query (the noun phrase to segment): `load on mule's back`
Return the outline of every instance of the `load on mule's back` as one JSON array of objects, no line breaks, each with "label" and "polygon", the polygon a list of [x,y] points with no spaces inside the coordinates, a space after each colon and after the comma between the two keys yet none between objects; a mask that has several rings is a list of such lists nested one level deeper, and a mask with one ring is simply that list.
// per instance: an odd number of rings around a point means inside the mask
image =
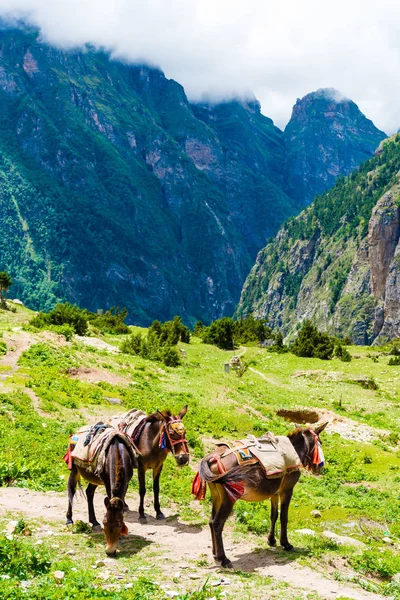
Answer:
[{"label": "load on mule's back", "polygon": [[126,433],[138,449],[138,474],[140,499],[139,512],[139,519],[141,523],[146,523],[146,516],[144,510],[144,500],[146,492],[145,481],[146,470],[152,470],[153,478],[154,507],[157,519],[164,519],[159,500],[160,477],[166,457],[170,452],[174,457],[178,467],[188,465],[190,456],[186,437],[186,430],[182,421],[187,412],[187,404],[176,417],[168,410],[155,412],[147,415],[141,411],[133,409],[126,414],[114,417],[110,421],[113,426]]},{"label": "load on mule's back", "polygon": [[192,491],[198,500],[204,499],[207,484],[212,497],[212,513],[210,521],[213,554],[215,559],[225,567],[232,567],[232,563],[225,554],[222,536],[224,525],[238,499],[250,502],[258,502],[269,498],[271,502],[271,524],[267,542],[272,546],[276,544],[275,529],[278,513],[278,506],[280,501],[280,543],[287,550],[292,550],[293,546],[289,543],[287,535],[288,511],[294,487],[299,479],[301,465],[318,474],[323,466],[324,459],[319,436],[328,423],[324,423],[314,428],[297,428],[287,436],[275,436],[268,434],[258,440],[251,435],[244,441],[223,443],[201,461],[199,471],[194,479]]},{"label": "load on mule's back", "polygon": [[125,501],[126,491],[134,469],[138,469],[140,488],[140,504],[139,511],[141,520],[145,520],[143,504],[145,492],[144,476],[147,469],[153,469],[154,489],[154,502],[157,518],[164,518],[159,505],[159,479],[165,458],[171,451],[180,467],[189,463],[189,453],[182,419],[188,410],[186,405],[177,418],[168,411],[158,412],[148,415],[135,409],[111,419],[108,423],[100,422],[93,426],[84,427],[71,437],[69,447],[64,459],[71,471],[68,482],[68,499],[67,524],[72,524],[72,505],[78,481],[82,476],[88,483],[86,493],[88,505],[89,521],[93,527],[99,526],[94,510],[93,499],[97,486],[105,485],[107,495],[105,499],[106,513],[103,522],[107,545],[106,550],[107,554],[115,554],[119,536],[128,534],[127,528],[124,522],[123,513],[127,508]]},{"label": "load on mule's back", "polygon": [[64,459],[70,469],[70,474],[68,482],[68,495],[67,524],[72,524],[72,506],[77,484],[82,476],[88,483],[86,494],[88,506],[89,520],[93,527],[100,526],[96,518],[93,502],[94,493],[98,485],[105,485],[107,495],[105,499],[106,512],[103,522],[106,539],[106,554],[115,554],[118,540],[121,535],[127,535],[128,531],[124,521],[123,514],[125,495],[134,470],[137,466],[137,451],[131,441],[126,435],[107,424],[100,422],[93,426],[82,428],[78,433],[71,436],[69,447]]}]

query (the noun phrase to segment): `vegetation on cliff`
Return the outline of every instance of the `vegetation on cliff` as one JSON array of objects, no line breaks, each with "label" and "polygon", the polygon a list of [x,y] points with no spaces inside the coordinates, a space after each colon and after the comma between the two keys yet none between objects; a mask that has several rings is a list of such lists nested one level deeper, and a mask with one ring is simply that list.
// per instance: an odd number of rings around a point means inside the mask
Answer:
[{"label": "vegetation on cliff", "polygon": [[[318,326],[335,334],[348,335],[358,343],[371,343],[380,334],[390,309],[396,323],[396,246],[399,238],[397,208],[400,204],[398,173],[400,169],[400,134],[382,143],[376,155],[347,177],[341,178],[331,190],[318,198],[297,217],[289,220],[259,254],[256,263],[246,281],[237,312],[237,316],[253,315],[267,319],[271,327],[281,326],[285,333],[293,335],[297,324],[307,318],[312,318]],[[385,278],[377,293],[373,286],[373,279],[379,271],[388,275],[390,268],[391,278]],[[391,247],[379,251],[388,264],[384,266],[379,256],[375,259],[374,248],[385,243],[386,237],[390,238]],[[396,324],[386,337],[396,337]],[[391,299],[390,307],[385,305],[386,295]],[[391,235],[379,233],[384,226]],[[382,305],[383,317],[375,310]],[[376,211],[382,205],[382,211]]]}]

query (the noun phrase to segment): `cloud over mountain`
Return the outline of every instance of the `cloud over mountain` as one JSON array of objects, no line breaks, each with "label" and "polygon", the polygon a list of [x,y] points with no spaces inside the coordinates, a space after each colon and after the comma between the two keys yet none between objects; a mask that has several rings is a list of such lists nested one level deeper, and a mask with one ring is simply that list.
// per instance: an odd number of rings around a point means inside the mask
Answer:
[{"label": "cloud over mountain", "polygon": [[107,48],[114,56],[132,62],[144,62],[161,67],[167,75],[181,82],[192,100],[207,98],[216,100],[235,95],[247,96],[253,91],[260,100],[264,114],[271,115],[281,128],[289,118],[293,99],[321,87],[334,87],[355,100],[362,110],[372,118],[379,127],[389,132],[396,131],[400,123],[400,106],[397,100],[400,93],[399,65],[400,59],[400,5],[393,0],[354,0],[347,2],[340,0],[333,4],[312,0],[288,0],[279,3],[268,0],[171,0],[65,0],[0,0],[0,15],[4,18],[22,19],[39,27],[45,40],[57,46],[68,47],[89,43]]}]

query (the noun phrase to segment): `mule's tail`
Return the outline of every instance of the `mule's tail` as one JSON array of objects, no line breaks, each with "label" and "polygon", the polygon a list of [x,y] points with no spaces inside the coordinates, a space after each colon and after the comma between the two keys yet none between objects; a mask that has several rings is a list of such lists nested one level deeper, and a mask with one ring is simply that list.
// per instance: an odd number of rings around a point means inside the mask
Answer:
[{"label": "mule's tail", "polygon": [[210,457],[206,457],[202,459],[199,468],[199,470],[193,480],[192,487],[192,493],[197,500],[204,500],[206,493],[206,482],[212,482],[218,480],[221,476],[221,474],[215,475],[211,470],[209,466],[209,460],[213,462]]},{"label": "mule's tail", "polygon": [[[260,484],[260,469],[256,468],[259,465],[238,465],[226,472],[224,467],[217,457],[206,457],[201,461],[198,472],[193,480],[192,491],[196,498],[200,500],[204,499],[206,490],[206,483],[213,483],[222,485],[230,498],[234,502],[240,498],[245,492],[245,486],[256,487]],[[219,473],[217,474],[213,473],[210,468],[210,464],[217,462]]]}]

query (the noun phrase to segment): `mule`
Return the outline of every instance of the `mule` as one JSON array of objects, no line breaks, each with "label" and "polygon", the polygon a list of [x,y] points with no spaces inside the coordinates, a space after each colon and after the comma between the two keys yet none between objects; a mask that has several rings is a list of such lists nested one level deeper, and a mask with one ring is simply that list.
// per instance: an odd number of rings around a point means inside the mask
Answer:
[{"label": "mule", "polygon": [[135,444],[139,451],[138,462],[138,475],[140,500],[139,509],[139,519],[140,523],[146,523],[147,519],[144,510],[144,501],[146,493],[145,475],[148,470],[152,470],[153,478],[154,509],[158,520],[166,519],[161,510],[159,498],[160,478],[164,462],[169,452],[173,455],[179,468],[189,463],[190,456],[187,442],[185,437],[186,431],[182,421],[187,412],[186,405],[177,416],[172,415],[170,411],[158,411],[145,417],[139,437],[134,436]]},{"label": "mule", "polygon": [[[100,477],[96,476],[81,464],[77,464],[72,457],[70,474],[68,482],[68,507],[66,517],[67,525],[73,524],[72,506],[77,484],[81,477],[87,481],[86,495],[88,505],[89,521],[93,527],[100,527],[95,514],[93,499],[96,488],[100,485],[105,485],[107,495],[104,501],[106,509],[103,524],[106,540],[106,554],[115,555],[118,541],[121,536],[127,535],[128,530],[124,522],[124,501],[129,482],[133,474],[133,469],[137,467],[137,463],[132,458],[132,452],[127,448],[126,443],[116,436],[107,448],[105,455],[105,462]],[[70,445],[70,451],[75,447]]]},{"label": "mule", "polygon": [[[267,478],[263,467],[258,463],[249,464],[243,463],[239,465],[233,452],[223,456],[226,451],[226,447],[218,447],[201,461],[198,475],[195,477],[193,491],[198,499],[203,499],[205,491],[205,483],[209,487],[212,499],[212,512],[209,524],[211,532],[213,554],[216,561],[220,563],[222,567],[232,568],[232,563],[225,554],[222,536],[225,523],[231,513],[237,498],[249,502],[259,502],[269,498],[271,502],[271,522],[268,537],[268,544],[272,546],[276,545],[275,530],[278,514],[278,508],[280,502],[280,543],[285,550],[292,550],[293,546],[289,542],[287,534],[288,512],[293,490],[300,477],[300,470],[296,469],[277,478]],[[304,428],[298,427],[287,436],[296,451],[303,466],[315,473],[320,471],[320,450],[321,442],[319,436],[328,423],[324,423],[314,428]]]}]

